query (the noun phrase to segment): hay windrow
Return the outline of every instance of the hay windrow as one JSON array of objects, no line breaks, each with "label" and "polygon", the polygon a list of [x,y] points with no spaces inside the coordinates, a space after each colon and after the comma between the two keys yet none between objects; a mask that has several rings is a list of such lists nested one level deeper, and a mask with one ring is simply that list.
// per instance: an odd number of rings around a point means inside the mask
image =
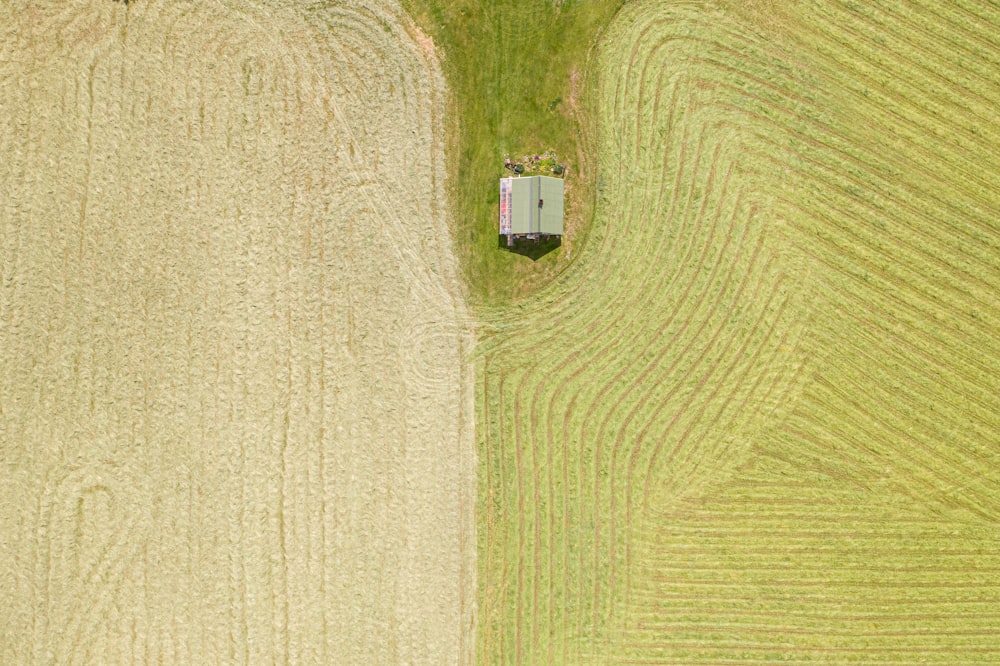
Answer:
[{"label": "hay windrow", "polygon": [[627,4],[604,33],[600,44],[598,209],[587,247],[571,270],[535,299],[495,315],[495,334],[483,340],[479,373],[483,471],[480,650],[482,663],[812,663],[977,663],[1000,658],[995,626],[1000,607],[996,521],[1000,512],[1000,392],[998,207],[1000,183],[996,8],[985,2],[813,2],[768,18],[769,3],[650,0]]}]

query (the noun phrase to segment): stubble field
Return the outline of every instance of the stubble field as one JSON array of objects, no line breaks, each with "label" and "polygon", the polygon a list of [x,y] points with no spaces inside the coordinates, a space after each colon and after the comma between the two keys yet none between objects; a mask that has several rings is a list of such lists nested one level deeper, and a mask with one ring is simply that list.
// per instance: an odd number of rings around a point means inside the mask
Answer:
[{"label": "stubble field", "polygon": [[793,11],[783,3],[644,1],[627,4],[603,35],[593,72],[599,142],[598,207],[587,248],[572,269],[534,299],[488,313],[477,376],[481,431],[480,662],[485,663],[995,663],[1000,657],[996,629],[1000,616],[1000,399],[1000,227],[1000,114],[1000,13],[992,3],[974,1],[806,2]]},{"label": "stubble field", "polygon": [[448,235],[440,173],[418,166],[443,162],[444,84],[430,44],[392,2],[322,4],[74,1],[0,3],[0,405],[0,663],[467,663],[471,660],[475,570],[473,405],[466,362],[472,340]]}]

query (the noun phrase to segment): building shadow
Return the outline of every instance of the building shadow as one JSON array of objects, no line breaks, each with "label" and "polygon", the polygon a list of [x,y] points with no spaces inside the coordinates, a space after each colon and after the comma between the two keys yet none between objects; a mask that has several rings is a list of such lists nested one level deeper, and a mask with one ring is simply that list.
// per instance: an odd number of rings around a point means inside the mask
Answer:
[{"label": "building shadow", "polygon": [[527,257],[535,261],[555,250],[561,246],[561,236],[550,236],[539,240],[521,239],[515,239],[512,246],[507,246],[507,239],[505,235],[498,235],[498,247],[504,250]]}]

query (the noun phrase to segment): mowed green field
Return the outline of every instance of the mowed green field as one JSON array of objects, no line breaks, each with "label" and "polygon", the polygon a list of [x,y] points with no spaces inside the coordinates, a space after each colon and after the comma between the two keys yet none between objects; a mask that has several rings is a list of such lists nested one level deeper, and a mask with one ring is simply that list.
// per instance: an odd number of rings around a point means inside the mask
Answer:
[{"label": "mowed green field", "polygon": [[596,100],[599,160],[596,215],[584,253],[544,291],[514,307],[482,310],[477,392],[480,454],[478,660],[482,663],[1000,663],[1000,168],[1000,6],[979,0],[818,1],[778,13],[772,6],[645,0],[627,4],[601,36],[590,89]]}]

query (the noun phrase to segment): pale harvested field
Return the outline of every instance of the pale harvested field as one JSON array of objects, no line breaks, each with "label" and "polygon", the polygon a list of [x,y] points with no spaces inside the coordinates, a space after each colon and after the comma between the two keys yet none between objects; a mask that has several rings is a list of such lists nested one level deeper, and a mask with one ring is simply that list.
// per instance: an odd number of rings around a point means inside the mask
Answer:
[{"label": "pale harvested field", "polygon": [[470,661],[475,582],[473,417],[464,356],[472,343],[447,234],[440,176],[427,165],[442,164],[443,83],[432,52],[391,1],[304,4],[140,0],[129,6],[105,0],[0,4],[0,512],[0,664],[124,663],[458,663]]}]

